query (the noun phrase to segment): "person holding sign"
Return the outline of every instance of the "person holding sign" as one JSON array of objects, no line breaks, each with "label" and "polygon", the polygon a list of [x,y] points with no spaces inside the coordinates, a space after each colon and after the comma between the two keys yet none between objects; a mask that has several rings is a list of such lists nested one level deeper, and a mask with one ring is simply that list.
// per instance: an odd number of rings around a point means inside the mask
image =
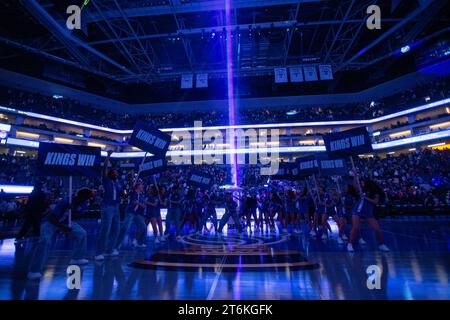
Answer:
[{"label": "person holding sign", "polygon": [[102,180],[103,190],[104,188],[103,200],[101,210],[101,222],[96,251],[95,260],[102,261],[106,255],[115,256],[119,254],[118,250],[113,248],[117,242],[120,230],[120,214],[119,207],[123,190],[122,185],[119,180],[119,174],[117,169],[108,170],[108,166],[112,152],[110,149],[104,163]]},{"label": "person holding sign", "polygon": [[145,248],[146,226],[145,222],[144,217],[146,206],[144,191],[144,187],[142,182],[137,182],[134,186],[132,192],[129,197],[129,203],[125,211],[125,218],[122,224],[116,246],[114,250],[118,250],[130,228],[132,222],[134,221],[137,227],[136,234],[136,239],[133,240],[132,245],[139,248]]},{"label": "person holding sign", "polygon": [[382,201],[384,197],[384,192],[372,181],[367,179],[361,181],[361,192],[359,195],[359,199],[352,211],[352,228],[347,249],[350,252],[354,252],[353,244],[360,231],[360,222],[361,218],[365,218],[370,227],[374,230],[377,240],[379,243],[379,250],[383,252],[389,252],[390,250],[385,244],[382,232],[378,222],[374,216],[374,207]]},{"label": "person holding sign", "polygon": [[88,200],[92,198],[94,194],[92,189],[84,188],[79,190],[70,203],[69,198],[71,195],[61,200],[49,214],[44,217],[40,229],[40,237],[38,242],[32,253],[29,270],[27,277],[31,280],[37,280],[42,277],[43,269],[49,253],[52,237],[56,232],[61,231],[67,234],[74,238],[73,256],[69,263],[80,265],[89,263],[86,257],[87,244],[86,239],[86,232],[78,223],[72,222],[69,226],[69,210],[71,209],[72,214],[83,211],[83,207]]}]

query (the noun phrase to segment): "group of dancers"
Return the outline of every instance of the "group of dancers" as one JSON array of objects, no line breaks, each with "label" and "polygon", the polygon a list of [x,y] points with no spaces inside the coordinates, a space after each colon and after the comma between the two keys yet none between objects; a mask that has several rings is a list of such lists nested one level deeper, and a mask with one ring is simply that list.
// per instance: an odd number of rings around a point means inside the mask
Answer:
[{"label": "group of dancers", "polygon": [[[111,152],[109,152],[103,166],[102,188],[101,219],[94,258],[97,262],[109,257],[118,256],[132,224],[137,225],[132,246],[139,248],[146,247],[147,237],[147,224],[152,224],[154,242],[158,243],[174,239],[170,235],[179,240],[187,225],[188,233],[209,234],[214,229],[216,236],[221,237],[223,229],[231,217],[237,231],[241,236],[246,230],[249,235],[262,232],[275,233],[278,225],[279,233],[295,235],[301,233],[307,233],[314,238],[328,239],[332,237],[329,218],[333,218],[339,229],[336,241],[342,245],[347,244],[347,251],[353,252],[356,241],[362,245],[366,242],[360,237],[360,222],[363,217],[375,233],[381,251],[385,252],[389,251],[378,223],[374,216],[374,208],[383,198],[383,191],[371,180],[363,180],[347,184],[342,193],[336,181],[336,188],[326,190],[315,182],[315,188],[310,188],[308,182],[301,190],[279,184],[260,188],[256,187],[231,191],[225,191],[215,185],[207,191],[188,187],[184,184],[174,184],[168,189],[158,184],[155,178],[154,183],[146,186],[143,181],[137,178],[126,181],[121,181],[118,169],[109,169],[109,164]],[[40,213],[33,212],[33,224],[36,229],[36,216],[40,217],[39,237],[33,248],[28,276],[30,280],[41,279],[49,251],[53,234],[59,230],[73,237],[75,242],[71,264],[88,264],[86,234],[82,226],[71,220],[71,216],[82,211],[87,201],[95,196],[95,191],[83,187],[72,198],[68,197],[61,199],[52,210],[41,205]],[[167,209],[164,229],[160,213],[163,208]],[[36,189],[28,202],[33,203],[33,197],[44,198]],[[217,217],[216,208],[224,208],[224,213],[219,221]],[[121,221],[120,204],[126,202],[123,219]],[[347,220],[351,220],[351,231],[347,237]]]}]

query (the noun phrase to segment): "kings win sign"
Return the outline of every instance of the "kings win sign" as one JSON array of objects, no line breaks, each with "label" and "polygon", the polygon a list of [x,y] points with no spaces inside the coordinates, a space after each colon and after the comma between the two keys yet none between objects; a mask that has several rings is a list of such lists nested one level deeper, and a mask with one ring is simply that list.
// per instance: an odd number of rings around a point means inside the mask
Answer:
[{"label": "kings win sign", "polygon": [[37,161],[37,170],[36,174],[42,176],[100,176],[101,160],[101,149],[96,147],[80,146],[76,145],[48,143],[40,142],[39,147]]},{"label": "kings win sign", "polygon": [[147,152],[149,152],[157,156],[161,157],[165,156],[169,147],[171,140],[171,136],[155,128],[148,126],[144,121],[138,121],[136,124],[130,139],[129,144]]},{"label": "kings win sign", "polygon": [[323,138],[326,148],[327,153],[330,158],[336,158],[349,156],[362,154],[374,151],[373,150],[371,140],[365,127],[357,128],[341,132],[324,135]]}]

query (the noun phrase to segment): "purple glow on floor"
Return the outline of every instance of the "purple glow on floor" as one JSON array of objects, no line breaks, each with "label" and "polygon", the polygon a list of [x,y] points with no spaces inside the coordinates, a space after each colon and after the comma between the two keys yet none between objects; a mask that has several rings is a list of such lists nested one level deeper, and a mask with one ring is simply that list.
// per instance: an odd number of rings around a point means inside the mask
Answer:
[{"label": "purple glow on floor", "polygon": [[[226,32],[226,46],[227,68],[227,76],[228,98],[228,103],[229,125],[235,125],[235,108],[234,89],[233,68],[232,45],[232,35],[231,28],[229,27]],[[237,154],[233,152],[230,156],[232,171],[231,173],[232,177],[232,182],[234,186],[238,186],[237,159]],[[231,26],[231,0],[226,0],[225,5],[226,25]],[[236,149],[235,133],[233,129],[228,131],[229,135],[230,147],[232,150]]]}]

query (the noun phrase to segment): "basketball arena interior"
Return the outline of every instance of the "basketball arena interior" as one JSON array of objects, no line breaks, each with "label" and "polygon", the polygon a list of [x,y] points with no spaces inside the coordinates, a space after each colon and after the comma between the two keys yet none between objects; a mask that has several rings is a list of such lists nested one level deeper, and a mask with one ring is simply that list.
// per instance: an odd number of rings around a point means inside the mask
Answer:
[{"label": "basketball arena interior", "polygon": [[0,300],[450,300],[450,2],[441,0],[1,0],[0,5]]}]

